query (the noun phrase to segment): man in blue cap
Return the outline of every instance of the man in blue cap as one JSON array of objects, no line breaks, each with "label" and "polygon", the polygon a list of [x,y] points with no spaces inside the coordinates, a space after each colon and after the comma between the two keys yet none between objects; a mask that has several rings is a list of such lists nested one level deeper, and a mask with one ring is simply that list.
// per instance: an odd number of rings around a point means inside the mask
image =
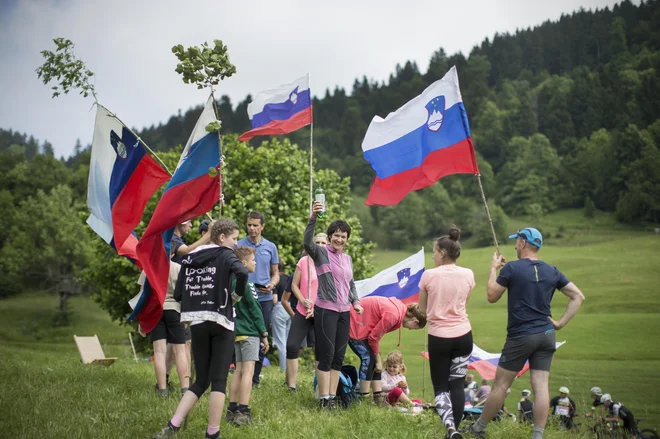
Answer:
[{"label": "man in blue cap", "polygon": [[[583,293],[556,268],[538,259],[538,252],[543,243],[542,235],[537,229],[529,227],[518,231],[508,238],[516,240],[515,247],[518,260],[507,263],[502,255],[496,252],[493,257],[487,285],[488,302],[495,304],[508,289],[508,314],[507,337],[499,362],[492,391],[479,419],[471,428],[472,434],[477,437],[485,437],[485,429],[489,421],[493,419],[504,403],[506,392],[527,361],[529,361],[531,381],[535,396],[533,414],[534,426],[533,439],[541,439],[547,419],[550,403],[550,397],[548,385],[551,362],[555,349],[555,331],[561,329],[575,316],[584,300]],[[565,311],[558,321],[551,318],[550,304],[555,290],[559,290],[570,299]],[[501,269],[498,277],[496,273]]]}]

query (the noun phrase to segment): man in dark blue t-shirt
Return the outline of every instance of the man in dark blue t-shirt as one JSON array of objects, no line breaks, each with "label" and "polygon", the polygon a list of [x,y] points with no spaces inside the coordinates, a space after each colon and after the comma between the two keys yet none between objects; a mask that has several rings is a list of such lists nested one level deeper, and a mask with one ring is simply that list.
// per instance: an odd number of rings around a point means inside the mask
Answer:
[{"label": "man in dark blue t-shirt", "polygon": [[[493,258],[488,280],[487,291],[488,301],[495,304],[508,289],[508,314],[507,337],[500,359],[492,391],[479,419],[472,427],[472,433],[477,437],[485,437],[485,429],[489,421],[493,419],[504,402],[506,392],[527,361],[529,361],[531,381],[535,396],[535,402],[533,411],[534,425],[533,439],[541,439],[547,419],[550,402],[548,385],[551,362],[555,349],[555,330],[561,329],[575,316],[584,300],[583,293],[556,268],[538,259],[538,252],[544,242],[541,234],[536,228],[525,228],[510,236],[509,239],[516,239],[515,249],[519,260],[507,263],[502,255],[496,252]],[[555,290],[559,290],[569,298],[568,306],[559,320],[552,320],[550,306]],[[498,277],[497,272],[501,267],[501,271]]]}]

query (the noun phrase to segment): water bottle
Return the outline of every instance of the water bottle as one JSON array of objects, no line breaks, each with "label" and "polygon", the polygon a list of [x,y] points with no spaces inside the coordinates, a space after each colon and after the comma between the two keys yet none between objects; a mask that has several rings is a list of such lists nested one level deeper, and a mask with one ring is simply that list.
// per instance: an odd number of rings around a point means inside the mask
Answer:
[{"label": "water bottle", "polygon": [[319,202],[322,204],[323,208],[321,212],[317,213],[317,218],[322,219],[326,217],[325,195],[320,185],[318,185],[316,190],[315,193],[315,201]]}]

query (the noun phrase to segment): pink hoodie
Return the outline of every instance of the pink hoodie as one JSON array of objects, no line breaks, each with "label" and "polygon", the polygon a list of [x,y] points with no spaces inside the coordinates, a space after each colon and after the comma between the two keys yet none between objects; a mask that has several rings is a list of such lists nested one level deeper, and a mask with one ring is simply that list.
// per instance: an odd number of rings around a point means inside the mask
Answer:
[{"label": "pink hoodie", "polygon": [[379,354],[379,342],[384,335],[401,327],[408,307],[400,299],[374,296],[372,297],[365,297],[361,299],[360,303],[364,310],[363,315],[358,315],[352,307],[350,311],[350,339],[357,340],[367,340],[371,348],[375,354]]}]

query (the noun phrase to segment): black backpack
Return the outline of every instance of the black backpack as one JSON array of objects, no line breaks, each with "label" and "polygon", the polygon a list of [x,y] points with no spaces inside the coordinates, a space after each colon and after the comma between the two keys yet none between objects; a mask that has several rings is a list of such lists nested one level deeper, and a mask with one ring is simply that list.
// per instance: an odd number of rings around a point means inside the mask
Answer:
[{"label": "black backpack", "polygon": [[523,413],[525,421],[533,421],[533,409],[534,403],[528,400],[524,400],[520,402],[520,406],[521,410]]},{"label": "black backpack", "polygon": [[342,365],[340,372],[340,378],[336,393],[337,400],[343,407],[348,408],[358,397],[357,389],[358,381],[358,372],[356,367],[351,365]]}]

